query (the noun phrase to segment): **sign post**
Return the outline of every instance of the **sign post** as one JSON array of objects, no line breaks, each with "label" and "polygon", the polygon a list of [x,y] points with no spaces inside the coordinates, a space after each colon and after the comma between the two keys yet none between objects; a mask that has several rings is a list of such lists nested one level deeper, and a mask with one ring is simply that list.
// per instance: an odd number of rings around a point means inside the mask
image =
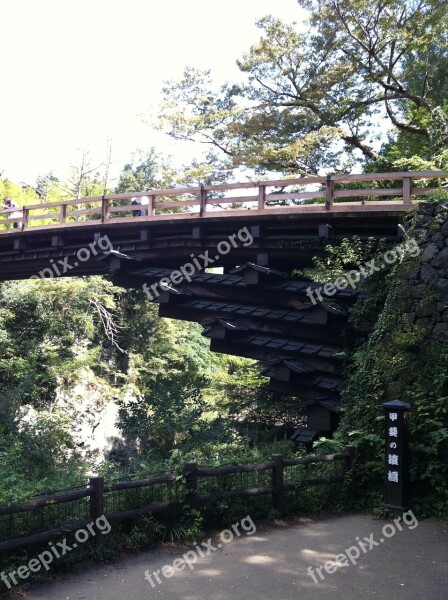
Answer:
[{"label": "sign post", "polygon": [[394,510],[405,511],[408,507],[408,489],[409,485],[408,476],[408,455],[409,433],[409,413],[411,406],[398,400],[387,402],[382,405],[385,410],[385,500],[382,506]]}]

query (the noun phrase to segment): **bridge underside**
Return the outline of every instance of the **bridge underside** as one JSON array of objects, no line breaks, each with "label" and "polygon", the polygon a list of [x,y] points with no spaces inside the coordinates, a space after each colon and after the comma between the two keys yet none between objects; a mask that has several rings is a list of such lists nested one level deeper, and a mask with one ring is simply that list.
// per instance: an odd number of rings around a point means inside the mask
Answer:
[{"label": "bridge underside", "polygon": [[[159,316],[197,322],[204,327],[203,335],[209,338],[212,351],[261,360],[271,390],[296,397],[308,410],[309,421],[318,413],[316,428],[329,433],[337,422],[344,355],[352,343],[347,330],[347,310],[356,298],[354,290],[339,291],[332,298],[337,304],[325,302],[313,303],[307,290],[319,287],[307,281],[291,277],[292,270],[311,266],[314,256],[325,256],[325,246],[330,241],[354,235],[364,239],[372,237],[394,241],[401,239],[399,225],[403,212],[279,215],[253,219],[247,216],[215,219],[167,220],[155,223],[130,222],[126,224],[114,225],[88,222],[77,228],[7,234],[0,237],[0,280],[26,279],[57,263],[71,266],[62,276],[105,275],[119,286],[145,290],[159,303]],[[220,272],[200,270],[187,278],[170,279],[173,273],[206,252],[213,261],[207,265]],[[245,228],[249,235],[234,238],[235,242],[227,253],[219,255],[218,244]],[[105,235],[114,251],[110,254],[92,250]],[[79,261],[79,250],[90,247],[90,260]],[[162,289],[158,284],[163,277],[171,282]]]},{"label": "bridge underside", "polygon": [[[12,231],[0,235],[0,281],[29,278],[50,265],[48,261],[75,256],[80,249],[85,248],[103,236],[107,236],[115,250],[143,258],[151,266],[163,268],[176,269],[191,259],[190,255],[209,251],[211,257],[215,257],[218,243],[234,235],[242,228],[247,227],[253,239],[253,243],[247,246],[240,244],[225,255],[220,256],[212,266],[221,267],[227,272],[236,266],[248,262],[257,262],[257,255],[267,254],[270,267],[290,272],[294,269],[311,265],[313,256],[325,256],[325,243],[329,240],[355,235],[363,239],[372,237],[396,240],[401,236],[398,227],[407,208],[361,212],[355,209],[351,212],[289,213],[251,217],[248,210],[244,216],[229,215],[216,218],[197,218],[167,219],[154,221],[130,218],[128,222],[102,224],[101,221],[79,221],[79,227],[56,227],[37,229],[30,228],[22,232]],[[92,259],[78,264],[63,275],[72,276],[106,274],[108,269],[107,261],[100,261]]]}]

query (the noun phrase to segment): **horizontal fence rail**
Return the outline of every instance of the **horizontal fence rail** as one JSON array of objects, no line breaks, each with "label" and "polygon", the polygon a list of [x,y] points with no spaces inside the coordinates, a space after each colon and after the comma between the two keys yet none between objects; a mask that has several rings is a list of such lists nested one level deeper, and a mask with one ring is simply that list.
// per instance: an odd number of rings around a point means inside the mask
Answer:
[{"label": "horizontal fence rail", "polygon": [[[310,177],[177,188],[113,194],[29,205],[21,207],[0,210],[0,233],[4,233],[38,229],[84,226],[88,224],[110,224],[128,222],[144,222],[167,219],[210,218],[222,216],[245,214],[250,210],[252,215],[281,212],[340,211],[349,210],[358,205],[362,211],[371,207],[387,210],[393,207],[405,210],[411,206],[413,198],[434,192],[448,176],[445,171],[419,171],[366,174],[336,175],[324,177]],[[146,199],[147,204],[133,204],[132,199]]]},{"label": "horizontal fence rail", "polygon": [[[195,462],[187,463],[182,474],[169,473],[142,480],[119,482],[106,485],[102,477],[91,477],[87,487],[55,494],[24,503],[0,507],[0,552],[6,552],[40,543],[46,543],[57,536],[75,532],[104,515],[110,523],[134,519],[146,515],[163,514],[185,502],[193,508],[203,507],[213,501],[229,498],[246,498],[266,495],[272,497],[272,507],[283,513],[285,493],[319,485],[328,485],[343,481],[353,467],[354,451],[352,447],[346,446],[343,453],[326,455],[313,455],[298,459],[286,459],[280,454],[274,454],[271,461],[266,463],[202,468]],[[296,467],[342,462],[342,469],[340,473],[317,477],[304,477],[300,474],[290,472]],[[265,472],[269,475],[268,485],[244,488],[234,487],[233,481],[224,484],[223,477],[244,474],[261,474]],[[3,527],[2,520],[25,514],[36,517],[36,522],[31,525],[20,522],[23,529],[28,533],[17,538],[15,526]],[[61,517],[57,510],[59,506],[88,498],[88,504],[81,507],[74,505],[70,520],[61,525]],[[51,526],[39,531],[28,531],[42,526],[42,522],[48,522]],[[54,512],[45,520],[42,513],[46,509]],[[125,491],[134,493],[130,499],[122,495]],[[153,493],[156,489],[163,492],[159,497]],[[207,488],[202,492],[201,478]]]}]

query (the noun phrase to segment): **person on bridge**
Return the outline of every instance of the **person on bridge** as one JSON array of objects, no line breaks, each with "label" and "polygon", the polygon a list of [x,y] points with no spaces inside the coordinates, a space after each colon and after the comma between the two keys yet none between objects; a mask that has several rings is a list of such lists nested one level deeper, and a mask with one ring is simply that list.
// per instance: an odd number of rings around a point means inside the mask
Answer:
[{"label": "person on bridge", "polygon": [[[11,211],[9,215],[8,214],[8,219],[18,218],[22,217],[22,212],[21,210],[17,210],[13,211],[11,210],[14,209],[18,209],[19,205],[8,196],[7,195],[4,199],[4,204],[2,208],[5,209],[3,210],[10,209]],[[18,228],[20,227],[20,223],[18,222],[14,222],[13,224],[13,228]]]},{"label": "person on bridge", "polygon": [[[146,196],[142,196],[140,197],[133,197],[131,203],[132,205],[136,205],[147,206],[149,203],[149,198]],[[133,216],[137,217],[142,216],[147,216],[148,214],[148,210],[146,209],[141,209],[143,210],[133,211]]]}]

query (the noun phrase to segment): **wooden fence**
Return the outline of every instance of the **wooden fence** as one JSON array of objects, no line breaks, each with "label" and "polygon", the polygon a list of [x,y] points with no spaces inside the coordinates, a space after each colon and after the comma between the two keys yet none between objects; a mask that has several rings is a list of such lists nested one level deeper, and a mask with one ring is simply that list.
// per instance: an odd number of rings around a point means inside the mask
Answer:
[{"label": "wooden fence", "polygon": [[[198,508],[216,500],[230,498],[247,498],[266,495],[270,495],[272,499],[272,507],[281,512],[285,511],[285,493],[319,485],[328,485],[344,481],[347,473],[353,469],[354,449],[347,445],[343,453],[326,455],[312,455],[298,459],[286,459],[280,454],[274,454],[270,462],[258,464],[201,468],[194,462],[187,463],[182,474],[169,473],[143,480],[120,482],[106,485],[103,477],[91,477],[87,487],[56,494],[21,504],[0,506],[0,517],[11,517],[20,513],[33,513],[46,507],[52,507],[80,500],[89,497],[88,518],[62,525],[33,534],[0,542],[0,551],[9,551],[40,543],[45,543],[58,536],[77,531],[104,515],[110,523],[138,518],[140,516],[164,513],[179,506],[180,502],[185,502],[193,508]],[[153,503],[128,510],[122,510],[109,512],[105,511],[105,501],[109,493],[174,484],[174,482],[182,482],[181,493],[174,498],[166,501]],[[271,470],[270,486],[227,490],[204,494],[199,494],[199,483],[201,478],[222,478],[223,476],[246,473],[258,473]],[[284,480],[285,471],[291,467],[329,463],[333,463],[342,461],[343,466],[342,473],[325,477],[301,478],[287,485]]]},{"label": "wooden fence", "polygon": [[[343,212],[347,210],[392,209],[405,210],[411,206],[412,198],[434,192],[439,180],[448,176],[444,171],[420,171],[311,177],[178,188],[114,194],[30,205],[19,208],[0,210],[0,233],[7,233],[13,222],[19,224],[19,230],[85,226],[88,222],[108,224],[127,222],[143,222],[166,219],[211,218],[223,216],[247,214],[249,209],[251,216],[288,212],[331,211]],[[130,203],[131,198],[147,197],[149,203],[143,207]],[[143,209],[148,213],[144,216],[133,215]],[[340,202],[344,198],[349,202]]]}]

